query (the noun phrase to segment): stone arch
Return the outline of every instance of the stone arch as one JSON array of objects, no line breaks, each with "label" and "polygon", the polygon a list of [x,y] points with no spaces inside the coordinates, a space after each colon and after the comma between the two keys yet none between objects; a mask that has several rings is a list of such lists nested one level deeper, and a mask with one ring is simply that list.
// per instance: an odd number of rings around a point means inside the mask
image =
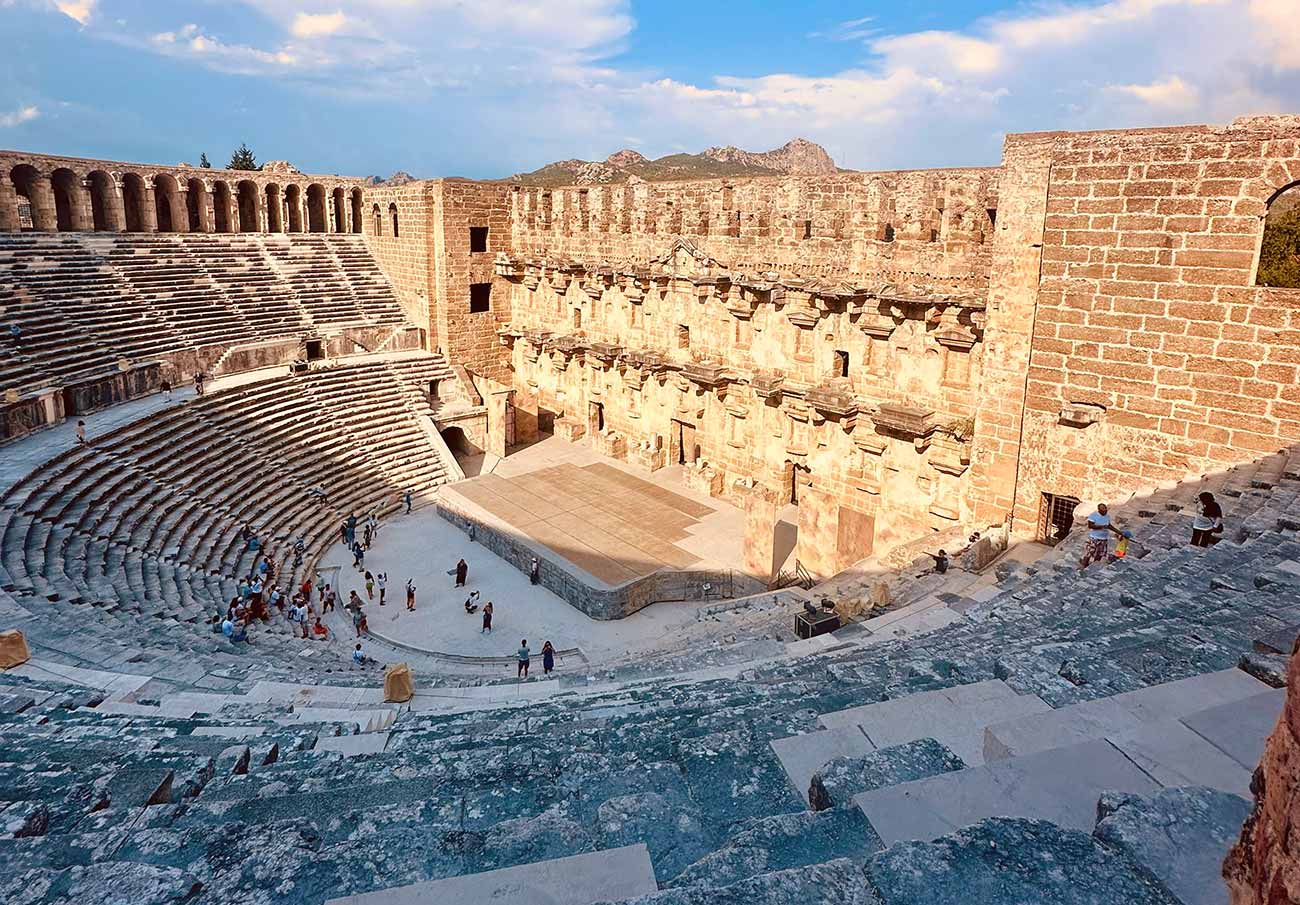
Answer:
[{"label": "stone arch", "polygon": [[127,173],[122,178],[123,202],[126,228],[126,232],[145,232],[148,219],[146,212],[147,197],[145,180],[137,173]]},{"label": "stone arch", "polygon": [[372,210],[373,218],[373,236],[381,236],[383,231],[382,229],[383,221],[381,209],[379,204],[375,203]]},{"label": "stone arch", "polygon": [[318,183],[312,183],[307,190],[307,200],[309,231],[315,233],[322,233],[327,231],[327,215],[326,191],[324,187]]},{"label": "stone arch", "polygon": [[1300,182],[1294,182],[1276,191],[1268,200],[1264,221],[1256,279],[1256,285],[1277,288],[1300,289]]},{"label": "stone arch", "polygon": [[395,238],[399,236],[398,208],[394,201],[389,206],[388,211],[391,224],[391,235]]},{"label": "stone arch", "polygon": [[195,233],[208,231],[205,214],[207,206],[208,193],[202,180],[196,177],[188,180],[186,184],[187,188],[186,207],[188,230]]},{"label": "stone arch", "polygon": [[284,191],[286,207],[287,207],[286,231],[292,233],[303,233],[302,198],[302,190],[297,184],[289,184]]},{"label": "stone arch", "polygon": [[179,202],[178,185],[176,179],[168,174],[156,174],[153,178],[154,201],[157,232],[184,232],[178,210]]},{"label": "stone arch", "polygon": [[120,197],[117,193],[117,186],[112,176],[101,170],[91,171],[87,178],[91,209],[91,225],[95,231],[117,231],[121,229],[120,212]]},{"label": "stone arch", "polygon": [[57,168],[51,175],[51,187],[54,201],[55,225],[58,231],[70,231],[83,229],[81,202],[81,190],[78,178],[69,168]]},{"label": "stone arch", "polygon": [[223,180],[218,180],[213,185],[213,210],[214,232],[221,233],[229,233],[234,231],[232,220],[232,194],[229,184]]},{"label": "stone arch", "polygon": [[283,233],[283,219],[284,207],[281,189],[278,184],[270,183],[265,186],[266,231],[270,233]]},{"label": "stone arch", "polygon": [[251,180],[241,180],[238,185],[238,200],[240,232],[247,233],[258,232],[260,228],[258,189],[257,184]]},{"label": "stone arch", "polygon": [[348,231],[348,224],[346,214],[346,191],[341,187],[335,187],[332,192],[333,210],[333,231],[337,233],[344,233]]},{"label": "stone arch", "polygon": [[21,164],[11,170],[9,176],[15,193],[16,213],[15,221],[18,229],[22,231],[32,231],[52,228],[45,224],[46,216],[40,211],[37,197],[37,183],[41,176],[33,166]]},{"label": "stone arch", "polygon": [[350,197],[351,232],[359,234],[363,232],[363,200],[362,191],[359,187],[355,187],[351,190]]}]

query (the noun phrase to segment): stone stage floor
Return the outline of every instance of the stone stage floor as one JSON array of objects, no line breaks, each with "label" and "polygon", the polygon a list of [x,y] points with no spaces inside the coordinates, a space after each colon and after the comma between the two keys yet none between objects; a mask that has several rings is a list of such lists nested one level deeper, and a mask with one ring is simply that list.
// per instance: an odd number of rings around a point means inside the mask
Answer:
[{"label": "stone stage floor", "polygon": [[598,456],[586,446],[550,438],[501,460],[492,472],[442,488],[443,496],[470,511],[488,515],[517,534],[549,550],[552,559],[564,559],[590,586],[613,587],[660,570],[739,568],[742,562],[743,513],[733,505],[688,491],[681,482],[681,467],[661,469],[655,473]]},{"label": "stone stage floor", "polygon": [[[528,577],[440,517],[432,506],[386,519],[365,561],[370,572],[386,571],[389,579],[388,604],[380,609],[376,601],[365,606],[368,623],[377,636],[427,651],[471,657],[511,656],[525,637],[534,653],[534,665],[540,672],[540,648],[547,639],[558,649],[578,648],[594,663],[632,652],[671,646],[677,627],[694,621],[701,604],[669,602],[655,604],[621,620],[595,621],[542,587],[530,585]],[[558,475],[592,474],[603,489],[621,481],[593,464],[625,473],[651,487],[663,487],[702,515],[690,517],[642,487],[638,498],[625,491],[629,513],[660,513],[661,508],[680,514],[672,523],[682,527],[647,532],[665,546],[678,548],[681,561],[691,556],[699,567],[722,568],[739,559],[742,542],[742,513],[727,504],[702,498],[673,483],[671,475],[637,476],[621,463],[609,463],[580,444],[548,439],[497,463],[494,475],[506,480],[563,466]],[[363,575],[350,567],[352,560],[339,544],[334,546],[321,561],[322,579],[340,585],[342,601],[355,588],[365,600]],[[482,634],[480,616],[464,614],[463,603],[469,591],[475,589],[494,602],[494,633]],[[467,588],[457,589],[448,572],[462,556],[469,565]],[[402,587],[409,576],[417,585],[416,612],[405,612]],[[351,634],[351,624],[338,612],[329,624],[340,634]],[[480,482],[490,487],[501,485],[479,478],[444,488],[444,493]],[[582,666],[561,662],[561,672]],[[648,554],[638,552],[636,562],[644,562]],[[662,539],[670,534],[680,536],[675,542]],[[592,495],[580,491],[573,499]]]}]

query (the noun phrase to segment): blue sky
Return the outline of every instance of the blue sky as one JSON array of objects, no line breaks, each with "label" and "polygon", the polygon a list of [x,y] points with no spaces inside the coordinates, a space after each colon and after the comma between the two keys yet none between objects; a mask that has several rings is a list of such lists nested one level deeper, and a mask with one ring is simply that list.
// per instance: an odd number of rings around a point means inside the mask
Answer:
[{"label": "blue sky", "polygon": [[1241,114],[1300,111],[1300,0],[1124,0],[1032,4],[977,0],[904,4],[815,0],[796,3],[568,0],[0,0],[0,104],[0,147],[151,162],[194,162],[203,150],[219,165],[242,140],[263,160],[286,158],[306,171],[386,175],[399,168],[421,176],[498,177],[567,157],[598,159],[626,146],[652,156],[725,144],[763,151],[799,135],[824,144],[842,166],[875,169],[995,163],[1005,132],[1226,122]]}]

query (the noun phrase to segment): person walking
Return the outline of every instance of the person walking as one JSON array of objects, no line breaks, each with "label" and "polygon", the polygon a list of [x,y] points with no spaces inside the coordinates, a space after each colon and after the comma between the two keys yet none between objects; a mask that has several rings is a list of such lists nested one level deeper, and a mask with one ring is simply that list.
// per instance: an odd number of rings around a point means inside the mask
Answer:
[{"label": "person walking", "polygon": [[194,372],[194,385],[196,396],[201,397],[204,395],[204,391],[206,376],[202,370]]},{"label": "person walking", "polygon": [[377,588],[379,592],[379,606],[385,606],[387,579],[386,572],[378,572],[375,577]]},{"label": "person walking", "polygon": [[1079,573],[1083,574],[1087,567],[1095,562],[1105,562],[1108,558],[1110,533],[1122,537],[1132,537],[1131,532],[1122,531],[1113,525],[1109,516],[1107,503],[1099,503],[1096,510],[1087,518],[1088,535],[1079,565]]},{"label": "person walking", "polygon": [[455,587],[463,587],[466,583],[468,567],[465,560],[462,557],[455,566]]},{"label": "person walking", "polygon": [[87,432],[85,420],[78,420],[76,426],[75,430],[77,442],[83,445],[87,443]]},{"label": "person walking", "polygon": [[353,566],[359,570],[364,570],[364,556],[365,552],[360,542],[354,542],[352,546],[352,552],[354,556],[354,561]]},{"label": "person walking", "polygon": [[405,586],[406,598],[406,607],[409,613],[415,611],[416,597],[416,587],[412,579],[408,579]]},{"label": "person walking", "polygon": [[530,650],[526,639],[523,639],[517,654],[517,678],[527,680],[530,662]]},{"label": "person walking", "polygon": [[346,521],[348,537],[348,541],[350,545],[356,542],[356,527],[358,519],[354,513],[350,513]]},{"label": "person walking", "polygon": [[412,504],[413,496],[411,490],[407,489],[403,495],[403,500],[405,507],[405,513],[410,514],[412,510]]},{"label": "person walking", "polygon": [[554,665],[555,651],[551,642],[548,639],[544,644],[542,652],[544,675],[548,675],[554,670]]},{"label": "person walking", "polygon": [[375,580],[373,574],[367,570],[364,575],[365,581],[365,587],[367,594],[367,599],[373,603],[374,595]]},{"label": "person walking", "polygon": [[482,624],[481,633],[490,633],[492,630],[493,603],[489,600],[483,607],[482,618]]},{"label": "person walking", "polygon": [[537,585],[540,583],[540,565],[539,561],[535,556],[531,560],[529,575],[531,585]]},{"label": "person walking", "polygon": [[364,620],[363,611],[363,605],[356,591],[350,592],[350,598],[346,608],[350,611],[357,639],[362,636],[362,629]]},{"label": "person walking", "polygon": [[170,401],[172,393],[172,385],[168,379],[164,378],[160,380],[159,389],[165,401]]},{"label": "person walking", "polygon": [[1198,495],[1199,506],[1198,513],[1193,519],[1190,543],[1195,546],[1202,547],[1209,547],[1218,541],[1216,535],[1222,534],[1224,529],[1222,508],[1212,493],[1205,491]]}]

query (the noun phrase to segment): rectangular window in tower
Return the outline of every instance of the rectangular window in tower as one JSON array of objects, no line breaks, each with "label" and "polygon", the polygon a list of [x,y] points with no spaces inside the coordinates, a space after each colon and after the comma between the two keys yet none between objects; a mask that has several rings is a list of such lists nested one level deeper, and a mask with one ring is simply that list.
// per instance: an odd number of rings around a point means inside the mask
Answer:
[{"label": "rectangular window in tower", "polygon": [[677,331],[677,349],[690,349],[690,328],[686,325],[679,325]]},{"label": "rectangular window in tower", "polygon": [[469,228],[470,238],[470,253],[474,254],[479,253],[484,253],[488,251],[488,240],[489,228],[485,226],[472,226]]},{"label": "rectangular window in tower", "polygon": [[848,352],[843,350],[836,350],[834,353],[834,363],[833,376],[843,378],[849,377],[849,364],[850,360]]},{"label": "rectangular window in tower", "polygon": [[490,310],[491,288],[491,283],[476,283],[470,285],[470,313],[482,313]]}]

